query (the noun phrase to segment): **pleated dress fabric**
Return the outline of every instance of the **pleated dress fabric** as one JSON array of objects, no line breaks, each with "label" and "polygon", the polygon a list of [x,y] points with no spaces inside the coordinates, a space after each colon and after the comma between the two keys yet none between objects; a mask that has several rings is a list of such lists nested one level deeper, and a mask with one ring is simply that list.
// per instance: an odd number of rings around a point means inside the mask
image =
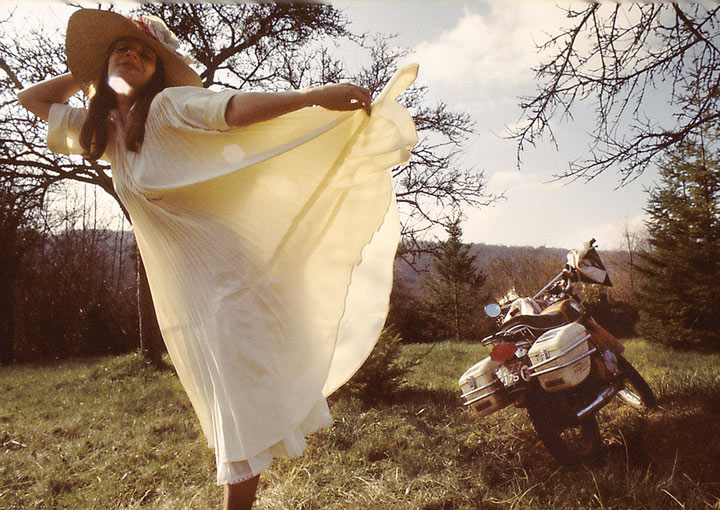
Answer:
[{"label": "pleated dress fabric", "polygon": [[[325,397],[347,381],[370,354],[386,318],[400,228],[390,168],[406,163],[417,136],[411,116],[395,99],[416,78],[417,66],[409,66],[397,72],[373,104],[370,118],[363,111],[339,112],[312,107],[243,128],[230,128],[223,117],[228,102],[238,91],[213,91],[192,87],[168,88],[155,97],[149,113],[143,147],[139,154],[126,151],[120,125],[104,156],[111,163],[114,188],[128,211],[147,274],[160,328],[173,364],[193,406],[209,446],[215,450],[219,484],[237,482],[254,476],[269,466],[274,457],[302,455],[307,435],[332,423]],[[78,135],[87,111],[58,104],[51,107],[47,142],[53,152],[80,154]]]}]

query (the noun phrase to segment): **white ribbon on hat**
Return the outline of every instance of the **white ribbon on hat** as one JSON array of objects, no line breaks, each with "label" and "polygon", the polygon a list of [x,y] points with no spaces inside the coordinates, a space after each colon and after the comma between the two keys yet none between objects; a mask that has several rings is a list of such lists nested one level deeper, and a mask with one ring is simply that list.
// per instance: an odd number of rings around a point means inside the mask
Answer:
[{"label": "white ribbon on hat", "polygon": [[185,64],[190,65],[195,63],[194,58],[179,51],[180,43],[176,35],[170,30],[162,19],[156,16],[149,15],[138,18],[131,18],[134,23],[141,29],[146,32],[159,42],[165,46],[178,56]]}]

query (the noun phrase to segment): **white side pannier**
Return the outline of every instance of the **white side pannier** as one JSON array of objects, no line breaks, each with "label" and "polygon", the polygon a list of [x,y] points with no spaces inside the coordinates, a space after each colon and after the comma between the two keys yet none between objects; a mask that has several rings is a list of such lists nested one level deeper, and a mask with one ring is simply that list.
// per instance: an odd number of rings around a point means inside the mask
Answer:
[{"label": "white side pannier", "polygon": [[528,371],[529,375],[539,377],[540,384],[546,391],[551,392],[563,390],[576,386],[586,379],[590,372],[591,366],[590,354],[596,350],[591,350],[589,342],[590,335],[584,326],[578,323],[572,323],[549,331],[540,336],[531,347],[528,353],[530,359],[533,364]]},{"label": "white side pannier", "polygon": [[464,373],[458,381],[464,397],[466,401],[465,405],[470,406],[482,417],[489,415],[507,406],[509,403],[505,395],[505,390],[494,375],[496,370],[504,363],[494,361],[487,357],[471,367]]}]

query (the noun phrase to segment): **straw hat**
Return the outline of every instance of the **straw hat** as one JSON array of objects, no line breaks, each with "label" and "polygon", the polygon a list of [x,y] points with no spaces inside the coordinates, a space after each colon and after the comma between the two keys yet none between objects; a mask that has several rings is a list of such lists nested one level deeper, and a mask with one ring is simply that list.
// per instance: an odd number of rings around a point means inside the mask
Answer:
[{"label": "straw hat", "polygon": [[84,86],[93,84],[102,72],[104,63],[112,44],[121,37],[131,37],[141,40],[150,46],[161,60],[165,68],[167,87],[188,85],[202,87],[200,76],[187,64],[193,61],[191,57],[182,54],[178,51],[179,41],[160,18],[153,16],[143,16],[136,20],[114,12],[89,9],[82,9],[73,13],[68,22],[66,41],[67,64],[73,76]]}]

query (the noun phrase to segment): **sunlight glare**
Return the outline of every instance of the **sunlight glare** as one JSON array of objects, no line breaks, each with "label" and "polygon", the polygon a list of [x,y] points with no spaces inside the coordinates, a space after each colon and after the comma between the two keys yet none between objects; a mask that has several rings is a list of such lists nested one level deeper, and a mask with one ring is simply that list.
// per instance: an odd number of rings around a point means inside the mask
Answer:
[{"label": "sunlight glare", "polygon": [[244,160],[245,153],[241,147],[237,145],[226,145],[222,152],[222,157],[228,162],[238,162]]},{"label": "sunlight glare", "polygon": [[132,87],[122,78],[118,76],[109,76],[108,79],[108,86],[112,89],[118,94],[123,95],[129,95],[132,89]]}]

